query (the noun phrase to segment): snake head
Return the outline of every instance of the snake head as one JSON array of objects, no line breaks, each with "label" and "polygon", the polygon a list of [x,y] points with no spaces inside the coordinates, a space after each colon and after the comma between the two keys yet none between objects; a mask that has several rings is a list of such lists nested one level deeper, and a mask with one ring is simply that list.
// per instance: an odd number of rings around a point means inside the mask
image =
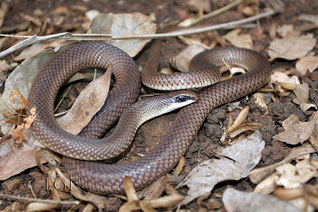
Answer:
[{"label": "snake head", "polygon": [[177,91],[168,93],[167,96],[167,111],[169,112],[185,106],[193,103],[198,100],[198,96],[197,95],[194,91],[188,90],[180,90],[182,91]]},{"label": "snake head", "polygon": [[129,113],[136,113],[138,110],[138,119],[142,120],[142,123],[151,119],[178,109],[193,103],[198,100],[198,96],[194,91],[186,90],[177,91],[166,93],[158,94],[151,97],[147,97],[147,98],[137,102],[126,112]]},{"label": "snake head", "polygon": [[179,104],[183,104],[187,105],[192,103],[198,100],[198,97],[196,93],[192,91],[188,90],[185,90],[181,91],[171,92],[169,95],[173,101],[174,103]]}]

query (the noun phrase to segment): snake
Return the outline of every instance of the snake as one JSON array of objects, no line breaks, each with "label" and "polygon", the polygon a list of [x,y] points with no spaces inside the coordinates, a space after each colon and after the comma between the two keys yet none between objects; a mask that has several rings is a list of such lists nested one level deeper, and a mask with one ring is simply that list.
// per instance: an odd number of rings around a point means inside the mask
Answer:
[{"label": "snake", "polygon": [[[100,42],[80,42],[59,53],[41,68],[32,85],[28,100],[28,108],[36,108],[36,117],[31,128],[33,135],[48,148],[63,155],[63,163],[73,182],[85,189],[94,193],[103,194],[124,193],[123,179],[128,176],[138,191],[173,169],[181,158],[187,151],[208,114],[216,107],[243,97],[262,88],[269,80],[271,73],[271,67],[269,61],[261,54],[252,50],[234,47],[220,47],[205,51],[195,56],[191,61],[189,66],[189,70],[200,70],[196,75],[191,72],[195,81],[199,82],[206,79],[205,75],[208,69],[213,72],[211,81],[216,81],[221,77],[217,66],[227,65],[243,67],[247,72],[227,80],[216,82],[212,85],[200,89],[196,94],[190,91],[180,91],[164,96],[165,102],[174,103],[178,102],[183,106],[188,105],[179,110],[175,119],[157,146],[142,157],[131,162],[110,164],[100,162],[100,160],[106,160],[124,152],[128,148],[136,130],[131,128],[136,125],[133,120],[139,119],[140,113],[131,119],[124,118],[119,123],[124,123],[124,129],[117,126],[111,138],[95,139],[104,135],[106,129],[113,125],[123,113],[134,114],[136,110],[142,113],[150,113],[141,109],[141,106],[136,103],[141,87],[140,73],[136,64],[125,52],[114,46]],[[54,102],[59,89],[75,72],[88,67],[96,67],[111,70],[116,82],[111,90],[103,107],[95,115],[88,126],[83,129],[79,136],[69,134],[59,127],[54,117]],[[181,84],[191,84],[188,79],[180,78],[180,75],[171,75],[172,79],[157,74],[161,80],[154,81],[155,74],[147,73],[142,75],[143,83],[155,89],[170,90],[169,86],[175,89],[182,89],[186,88],[171,85],[175,80]],[[129,142],[123,141],[117,138],[125,136]],[[173,109],[164,109],[159,105],[159,110],[171,111]],[[146,106],[152,104],[146,101],[141,104]],[[154,102],[160,105],[161,97]]]}]

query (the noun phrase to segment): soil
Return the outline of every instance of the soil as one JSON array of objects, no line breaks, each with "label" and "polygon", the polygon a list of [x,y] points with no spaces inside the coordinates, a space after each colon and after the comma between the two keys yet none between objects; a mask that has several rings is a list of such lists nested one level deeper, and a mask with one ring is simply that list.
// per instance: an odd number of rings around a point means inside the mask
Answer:
[{"label": "soil", "polygon": [[[94,1],[86,0],[71,0],[67,1],[59,0],[42,1],[38,0],[10,0],[9,5],[9,11],[5,19],[3,28],[16,26],[23,22],[20,13],[32,15],[37,7],[47,13],[58,7],[63,6],[67,7],[77,5],[82,5],[89,9],[96,9],[102,12],[133,12],[138,11],[147,15],[155,13],[157,25],[168,25],[194,15],[193,9],[187,5],[186,1],[179,0],[153,1],[139,0],[116,1],[98,0]],[[279,97],[276,102],[268,101],[268,112],[257,105],[251,95],[240,99],[240,107],[249,106],[250,111],[246,122],[254,122],[264,124],[260,131],[266,143],[259,166],[260,167],[275,163],[281,160],[287,155],[292,146],[271,139],[276,134],[283,131],[282,122],[292,114],[297,115],[301,121],[307,121],[313,111],[303,113],[292,100],[295,96],[291,93],[286,97]],[[218,155],[218,149],[227,145],[220,142],[224,129],[228,125],[230,117],[235,120],[240,110],[228,111],[228,105],[223,105],[210,113],[207,118],[185,156],[186,164],[181,174],[183,176],[193,169],[198,163]],[[261,20],[261,24],[264,28],[264,34],[260,37],[254,36],[253,41],[256,50],[266,54],[271,39],[268,34],[270,23],[300,25],[297,19],[298,15],[305,13],[316,15],[318,8],[318,1],[314,0],[283,0],[285,11],[272,17]],[[47,176],[36,167],[26,171],[1,183],[0,192],[17,196],[34,197],[30,188],[31,186],[36,197],[42,199],[50,199],[52,194],[47,188]],[[133,145],[133,151],[131,157],[133,158],[150,151],[158,143],[175,117],[175,113],[171,113],[148,122],[139,129]],[[221,200],[222,193],[226,187],[230,185],[240,190],[252,191],[255,185],[247,178],[237,182],[222,183],[215,188],[211,196],[199,204],[196,200],[182,208],[192,211],[200,210],[205,211],[215,209],[224,210]],[[169,67],[169,60],[187,46],[176,38],[170,38],[163,41],[163,45],[161,53],[161,67]],[[242,14],[233,10],[208,20],[199,25],[221,23],[244,18]],[[318,105],[318,81],[310,78],[303,79],[310,87],[310,102]],[[123,201],[119,198],[110,195],[107,199],[108,211],[117,211]],[[145,66],[149,50],[149,44],[135,59],[139,66]],[[271,66],[276,67],[283,64],[288,67],[294,67],[294,63],[275,59]],[[0,200],[0,210],[15,202],[10,200]],[[6,183],[10,184],[10,180],[16,182],[16,188],[6,191]],[[192,35],[210,43],[208,34]],[[224,0],[212,5],[212,9],[218,8],[230,1]],[[27,203],[18,204],[19,209],[24,209]],[[318,29],[310,31],[317,38]],[[186,188],[177,190],[182,194],[186,194]],[[63,206],[58,210],[68,210],[67,206]],[[75,199],[70,194],[65,199]],[[227,32],[222,30],[217,33],[221,35]],[[8,61],[18,52],[7,57]],[[82,204],[78,210],[82,210],[86,204]],[[81,20],[64,20],[74,22]],[[9,43],[2,48],[6,48],[11,44]],[[261,2],[260,8],[266,3]]]}]

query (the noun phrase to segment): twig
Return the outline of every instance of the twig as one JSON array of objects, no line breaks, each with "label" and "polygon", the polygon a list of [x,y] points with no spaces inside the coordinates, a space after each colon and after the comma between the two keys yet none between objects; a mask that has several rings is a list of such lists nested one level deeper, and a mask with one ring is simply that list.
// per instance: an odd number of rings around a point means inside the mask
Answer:
[{"label": "twig", "polygon": [[22,48],[30,45],[34,43],[46,40],[53,39],[64,36],[68,34],[68,32],[62,32],[64,33],[60,33],[44,36],[39,36],[35,35],[31,36],[20,36],[12,35],[0,34],[0,37],[6,37],[23,38],[27,38],[27,39],[21,42],[20,42],[13,46],[1,52],[0,53],[0,58],[1,58],[13,52]]},{"label": "twig", "polygon": [[207,14],[197,17],[195,17],[189,18],[179,23],[178,26],[183,27],[188,27],[198,23],[206,19],[213,17],[222,13],[238,5],[243,0],[237,0],[219,9]]},{"label": "twig", "polygon": [[39,202],[51,204],[68,205],[76,205],[80,204],[80,201],[62,201],[52,200],[48,200],[32,198],[20,197],[11,195],[1,194],[0,193],[0,198],[7,199],[19,200],[31,202]]},{"label": "twig", "polygon": [[114,36],[111,38],[116,39],[142,39],[159,38],[174,37],[187,35],[205,32],[220,29],[226,29],[231,27],[235,27],[239,25],[254,21],[274,14],[276,12],[272,10],[269,10],[269,11],[247,18],[236,21],[234,21],[217,25],[210,26],[206,27],[194,28],[176,31],[174,32],[165,33],[157,34],[134,35],[128,36]]},{"label": "twig", "polygon": [[222,24],[204,27],[187,29],[166,33],[151,34],[137,35],[113,36],[109,34],[73,34],[66,32],[54,34],[46,36],[20,36],[12,35],[0,34],[0,38],[1,37],[27,38],[28,42],[24,41],[21,42],[0,53],[0,58],[3,57],[16,50],[31,44],[42,41],[52,39],[77,40],[110,40],[110,39],[114,40],[137,39],[157,39],[161,38],[174,37],[188,35],[210,31],[214,30],[223,29],[227,29],[231,28],[254,21],[258,20],[262,18],[270,16],[277,12],[274,10],[270,10],[263,13],[247,18]]}]

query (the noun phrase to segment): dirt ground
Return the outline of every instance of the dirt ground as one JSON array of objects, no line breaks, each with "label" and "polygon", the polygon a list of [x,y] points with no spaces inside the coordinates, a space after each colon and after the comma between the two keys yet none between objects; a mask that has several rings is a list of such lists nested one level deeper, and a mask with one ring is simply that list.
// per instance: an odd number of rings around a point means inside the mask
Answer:
[{"label": "dirt ground", "polygon": [[[152,1],[139,0],[116,1],[98,0],[94,1],[86,0],[72,0],[68,1],[58,0],[41,1],[37,0],[10,0],[9,5],[9,11],[4,21],[3,29],[19,25],[24,21],[19,14],[22,13],[32,15],[36,9],[41,9],[45,14],[58,7],[80,5],[90,10],[95,9],[101,12],[125,13],[137,11],[147,15],[154,13],[158,25],[173,25],[179,21],[196,14],[192,8],[184,1],[180,0]],[[249,105],[250,109],[246,122],[254,122],[263,124],[263,127],[259,129],[266,144],[260,162],[257,167],[265,166],[280,161],[289,153],[291,146],[271,139],[273,136],[283,131],[282,122],[292,114],[296,114],[302,121],[308,121],[314,110],[304,112],[292,101],[296,96],[291,91],[288,96],[278,98],[279,101],[273,102],[268,96],[268,114],[264,109],[254,102],[253,98],[248,97],[240,99],[240,107]],[[229,112],[227,105],[223,105],[210,113],[185,156],[187,162],[180,176],[184,176],[188,173],[200,162],[216,156],[219,148],[228,145],[220,142],[225,126],[229,124],[230,117],[234,119],[241,110],[237,109]],[[299,14],[316,14],[318,10],[318,0],[281,0],[285,5],[285,10],[278,14],[260,21],[264,31],[263,36],[253,36],[254,49],[265,55],[271,39],[267,33],[273,21],[279,25],[285,24],[300,25],[297,18]],[[149,151],[158,143],[175,117],[175,112],[148,122],[139,129],[133,145],[134,150],[130,157],[136,157]],[[29,197],[34,197],[30,189],[31,185],[36,197],[42,199],[50,199],[52,194],[47,188],[47,176],[35,167],[9,179],[17,181],[16,188],[11,191],[10,195]],[[197,200],[181,208],[191,211],[224,210],[221,199],[224,189],[229,186],[246,191],[253,191],[255,185],[246,178],[237,182],[233,181],[218,184],[211,195],[199,205]],[[168,67],[170,59],[187,46],[175,37],[164,40],[161,55],[161,67]],[[222,23],[244,18],[241,13],[234,9],[205,21],[199,25]],[[310,86],[309,102],[318,105],[318,85],[317,76],[314,72],[310,77],[301,79]],[[107,201],[107,211],[116,211],[125,202],[116,196],[108,196]],[[138,65],[145,66],[150,44],[135,58]],[[295,67],[295,62],[289,62],[285,60],[278,59],[271,63],[273,68],[280,66]],[[14,200],[0,200],[0,209],[4,209],[9,205],[13,204]],[[208,44],[210,42],[208,33],[194,35]],[[212,4],[212,10],[227,4],[228,0],[222,0]],[[70,23],[74,23],[74,30],[70,26],[70,31],[76,31],[75,27],[79,25],[81,21],[74,16]],[[318,37],[318,30],[316,28],[310,31],[314,37]],[[20,52],[16,52],[6,57],[8,61]],[[8,43],[3,45],[1,50],[8,48],[12,41],[8,41]],[[182,194],[186,194],[187,188],[177,190]],[[64,199],[75,200],[75,198],[68,194]],[[58,210],[69,210],[68,206],[61,206]],[[0,188],[0,192],[5,193],[2,181]],[[19,204],[19,209],[23,209],[27,203]],[[220,30],[217,34],[222,35],[228,31]],[[82,210],[86,204],[82,204],[78,209]],[[55,29],[54,33],[58,33],[60,29]],[[260,7],[264,6],[261,0]],[[248,28],[244,32],[250,32]],[[4,85],[0,91],[4,90]],[[318,52],[316,47],[314,51]]]}]

